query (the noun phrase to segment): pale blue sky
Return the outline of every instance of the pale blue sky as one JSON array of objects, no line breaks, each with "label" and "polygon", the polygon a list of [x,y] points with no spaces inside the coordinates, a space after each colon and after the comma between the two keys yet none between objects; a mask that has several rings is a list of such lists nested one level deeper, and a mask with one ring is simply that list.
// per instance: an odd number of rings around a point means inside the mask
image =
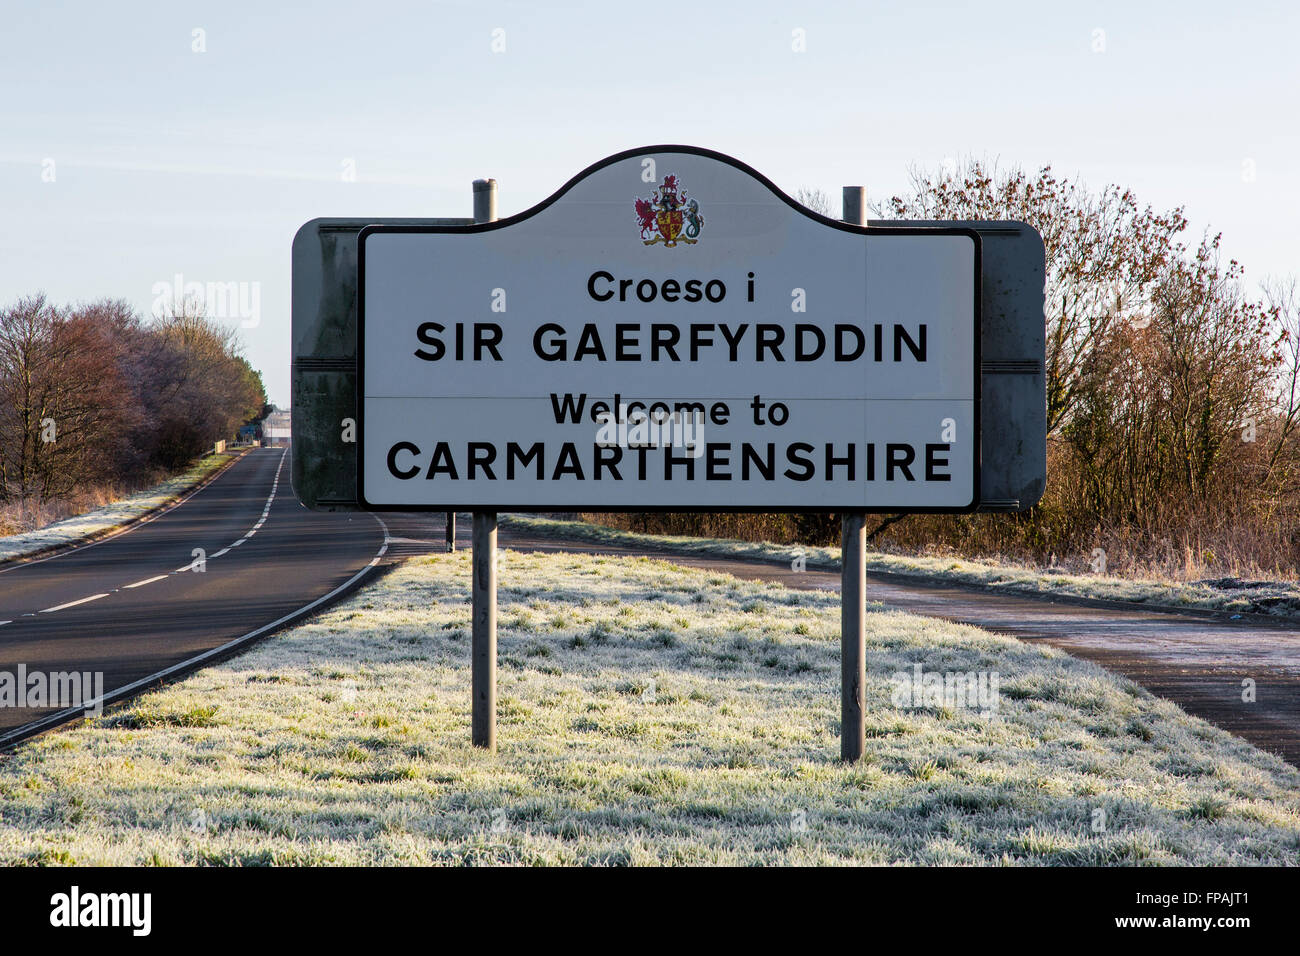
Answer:
[{"label": "pale blue sky", "polygon": [[[291,5],[238,2],[5,2],[0,17],[0,205],[7,227],[0,243],[0,302],[41,289],[58,301],[113,295],[148,311],[154,284],[173,280],[260,282],[262,323],[240,333],[275,402],[289,400],[289,250],[296,227],[314,216],[469,215],[471,179],[491,175],[500,181],[500,213],[512,214],[544,198],[586,165],[622,149],[668,141],[704,146],[735,155],[789,190],[864,182],[876,200],[902,189],[910,162],[936,166],[949,156],[972,155],[1035,167],[1046,162],[1095,186],[1118,181],[1160,208],[1184,203],[1196,231],[1212,224],[1252,280],[1300,272],[1295,217],[1300,210],[1300,12],[1290,3],[799,3],[758,0],[730,3],[319,2]],[[193,29],[205,30],[206,53],[191,52]],[[806,30],[807,52],[790,49],[794,29]],[[357,182],[342,181],[343,162],[354,159]],[[55,182],[41,181],[45,159],[54,159]],[[505,52],[490,48],[496,28],[504,29]],[[1104,30],[1105,52],[1094,52],[1094,30]]]}]

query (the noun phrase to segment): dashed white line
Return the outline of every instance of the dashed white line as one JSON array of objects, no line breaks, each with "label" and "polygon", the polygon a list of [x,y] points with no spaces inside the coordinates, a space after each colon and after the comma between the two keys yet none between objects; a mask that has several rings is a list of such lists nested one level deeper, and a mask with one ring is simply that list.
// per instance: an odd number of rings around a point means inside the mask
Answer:
[{"label": "dashed white line", "polygon": [[287,450],[283,452],[277,467],[271,490],[259,520],[243,536],[226,547],[210,556],[210,558],[217,558],[227,553],[234,548],[241,546],[244,542],[252,538],[267,520],[275,498],[278,492],[278,487],[284,461],[287,456]]},{"label": "dashed white line", "polygon": [[50,613],[69,608],[106,597],[109,592],[104,592],[73,601],[53,607],[44,609],[38,613]]},{"label": "dashed white line", "polygon": [[123,586],[127,589],[133,589],[161,580],[163,580],[169,576],[165,574],[161,574],[156,576]]},{"label": "dashed white line", "polygon": [[[227,547],[215,553],[213,558],[226,554],[233,548],[241,545],[253,536],[261,526],[265,523],[278,489],[279,478],[287,450],[282,455],[277,467],[276,474],[261,519],[244,536]],[[96,594],[84,598],[48,608],[36,613],[51,613],[70,608],[106,597],[120,589]],[[123,586],[123,589],[135,589],[167,578],[169,574],[161,574]],[[193,570],[193,562],[176,569],[174,574]],[[380,552],[381,557],[387,547],[387,529],[385,525],[385,543]],[[12,622],[12,620],[0,620],[0,627]],[[23,616],[33,616],[32,612]]]}]

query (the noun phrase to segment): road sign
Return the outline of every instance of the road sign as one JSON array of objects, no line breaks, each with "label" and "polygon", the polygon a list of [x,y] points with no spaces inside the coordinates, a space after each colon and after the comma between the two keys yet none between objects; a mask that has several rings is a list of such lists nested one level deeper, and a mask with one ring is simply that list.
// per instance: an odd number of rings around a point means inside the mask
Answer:
[{"label": "road sign", "polygon": [[1040,236],[1017,222],[862,223],[862,190],[845,187],[845,224],[813,214],[737,160],[705,150],[677,146],[628,151],[591,166],[541,205],[503,221],[452,220],[317,219],[301,227],[293,244],[293,488],[304,505],[322,510],[474,510],[472,603],[473,743],[495,748],[496,514],[497,510],[831,510],[843,513],[842,759],[858,760],[864,751],[864,511],[1016,511],[1032,507],[1045,487],[1044,254]]},{"label": "road sign", "polygon": [[545,203],[512,218],[474,226],[371,225],[359,238],[359,494],[370,509],[798,510],[964,511],[979,504],[980,236],[974,229],[948,226],[861,228],[813,215],[748,167],[716,154],[680,147],[616,156],[586,170]]}]

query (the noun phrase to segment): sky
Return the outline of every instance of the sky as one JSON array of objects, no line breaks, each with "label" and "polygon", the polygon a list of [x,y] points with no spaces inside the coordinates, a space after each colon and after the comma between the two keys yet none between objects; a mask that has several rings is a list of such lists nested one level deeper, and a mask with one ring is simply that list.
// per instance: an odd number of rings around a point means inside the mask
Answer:
[{"label": "sky", "polygon": [[0,305],[40,290],[57,303],[121,297],[146,315],[175,282],[236,283],[244,307],[230,309],[249,361],[262,372],[271,401],[286,407],[290,397],[290,244],[299,225],[319,216],[469,216],[474,178],[497,178],[500,216],[513,215],[546,198],[576,173],[609,154],[644,145],[678,143],[712,148],[743,160],[786,190],[865,185],[873,202],[904,190],[910,166],[939,168],[947,158],[972,157],[1034,169],[1047,164],[1094,187],[1117,182],[1159,209],[1185,206],[1192,240],[1208,229],[1223,233],[1223,249],[1244,264],[1248,283],[1300,273],[1295,217],[1300,213],[1300,7],[1293,3],[832,3],[751,1],[714,3],[436,2],[82,2],[3,0],[0,32]]}]

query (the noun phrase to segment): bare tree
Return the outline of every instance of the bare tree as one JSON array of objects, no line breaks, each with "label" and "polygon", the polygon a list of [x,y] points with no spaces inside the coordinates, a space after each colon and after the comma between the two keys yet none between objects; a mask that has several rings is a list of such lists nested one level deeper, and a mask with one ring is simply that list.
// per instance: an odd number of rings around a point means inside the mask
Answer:
[{"label": "bare tree", "polygon": [[830,218],[838,218],[834,210],[829,194],[820,188],[801,187],[795,191],[793,198],[802,205],[815,212]]}]

